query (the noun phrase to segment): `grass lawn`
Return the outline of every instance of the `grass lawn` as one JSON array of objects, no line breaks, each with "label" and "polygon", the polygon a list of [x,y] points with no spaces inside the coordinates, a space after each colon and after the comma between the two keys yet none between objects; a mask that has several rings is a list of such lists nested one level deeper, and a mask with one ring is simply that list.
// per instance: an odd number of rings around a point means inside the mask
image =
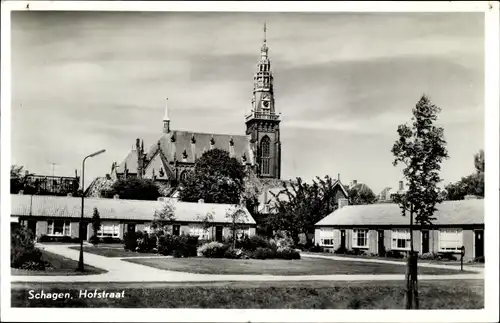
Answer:
[{"label": "grass lawn", "polygon": [[[374,259],[385,260],[390,261],[407,262],[407,260],[402,258],[396,258],[375,256],[361,255],[336,254],[328,252],[302,252],[305,254],[340,257],[351,258]],[[447,265],[460,266],[460,260],[432,260],[418,259],[418,263],[427,263],[432,264]],[[474,262],[465,262],[464,260],[463,266],[480,267],[484,267],[484,263]]]},{"label": "grass lawn", "polygon": [[[86,252],[102,256],[109,257],[116,257],[120,258],[127,257],[137,257],[158,256],[162,256],[154,253],[140,253],[123,249],[123,245],[115,246],[114,247],[106,246],[99,246],[95,247],[91,246],[84,246],[83,250]],[[70,249],[76,250],[80,250],[80,247],[70,247]]]},{"label": "grass lawn", "polygon": [[78,262],[74,260],[52,253],[42,250],[42,260],[46,261],[50,263],[51,268],[46,268],[46,271],[27,270],[11,268],[11,275],[20,276],[58,276],[81,275],[100,274],[105,273],[108,271],[88,265],[83,266],[85,270],[83,273],[76,271],[78,264]]},{"label": "grass lawn", "polygon": [[[275,309],[279,308],[298,309],[403,309],[405,281],[355,282],[335,282],[313,281],[311,282],[239,282],[197,283],[39,283],[12,284],[12,307],[71,307],[136,308],[263,308]],[[461,281],[436,281],[419,283],[420,309],[479,309],[484,307],[484,282],[480,280],[463,280]],[[80,290],[94,291],[94,290],[123,293],[124,298],[79,298]],[[69,293],[71,298],[51,299],[29,299],[31,289],[38,294],[42,290],[46,293]]]},{"label": "grass lawn", "polygon": [[[406,266],[402,265],[348,261],[338,261],[329,259],[313,258],[305,258],[297,260],[267,259],[268,260],[246,259],[248,260],[237,259],[203,258],[198,257],[194,258],[176,258],[166,259],[162,258],[136,259],[130,259],[124,260],[131,262],[165,270],[207,274],[240,274],[275,275],[317,275],[340,274],[404,274],[406,270]],[[461,271],[450,269],[426,268],[422,267],[418,269],[420,274],[457,274]]]}]

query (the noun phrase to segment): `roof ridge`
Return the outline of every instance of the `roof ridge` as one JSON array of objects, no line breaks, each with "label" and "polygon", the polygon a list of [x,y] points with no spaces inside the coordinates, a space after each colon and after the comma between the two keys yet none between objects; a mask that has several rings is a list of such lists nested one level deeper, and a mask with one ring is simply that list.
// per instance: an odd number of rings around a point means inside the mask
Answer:
[{"label": "roof ridge", "polygon": [[171,132],[181,132],[197,134],[210,135],[215,135],[228,136],[232,136],[247,137],[247,135],[245,134],[224,133],[208,132],[204,132],[185,130],[171,130]]}]

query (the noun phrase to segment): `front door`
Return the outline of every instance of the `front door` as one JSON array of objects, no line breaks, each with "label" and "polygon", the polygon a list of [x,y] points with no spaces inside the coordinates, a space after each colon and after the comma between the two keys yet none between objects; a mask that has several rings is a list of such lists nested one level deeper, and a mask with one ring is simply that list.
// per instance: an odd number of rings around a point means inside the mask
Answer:
[{"label": "front door", "polygon": [[128,233],[135,232],[136,230],[136,225],[133,223],[128,223],[127,226],[127,231]]},{"label": "front door", "polygon": [[180,225],[173,225],[173,235],[175,236],[179,236],[180,234]]},{"label": "front door", "polygon": [[478,230],[476,231],[475,232],[475,257],[483,257],[484,255],[484,231],[482,230]]},{"label": "front door", "polygon": [[384,255],[385,257],[385,252],[384,235],[384,230],[379,230],[378,233],[378,255],[383,257]]},{"label": "front door", "polygon": [[80,230],[80,238],[83,240],[87,240],[87,235],[88,223],[84,221],[82,227],[81,225],[79,232]]},{"label": "front door", "polygon": [[427,253],[429,253],[429,231],[422,231],[422,254]]},{"label": "front door", "polygon": [[223,227],[221,226],[216,226],[216,230],[215,235],[216,241],[221,242],[223,238]]},{"label": "front door", "polygon": [[341,238],[340,245],[340,249],[346,249],[346,234],[345,230],[340,230]]}]

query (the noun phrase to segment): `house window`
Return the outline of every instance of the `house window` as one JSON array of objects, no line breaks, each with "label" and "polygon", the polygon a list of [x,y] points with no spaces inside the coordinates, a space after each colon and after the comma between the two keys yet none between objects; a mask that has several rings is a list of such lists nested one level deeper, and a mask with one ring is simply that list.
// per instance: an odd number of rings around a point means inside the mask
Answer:
[{"label": "house window", "polygon": [[115,237],[115,238],[119,237],[119,224],[115,223],[102,223],[101,226],[100,230],[98,231],[97,236],[102,238],[105,237]]},{"label": "house window", "polygon": [[463,233],[461,229],[441,229],[439,236],[439,251],[443,252],[456,251],[460,251],[460,249],[463,245]]},{"label": "house window", "polygon": [[411,241],[410,236],[410,231],[408,230],[392,230],[392,249],[405,250],[409,250]]},{"label": "house window", "polygon": [[270,174],[270,140],[267,136],[262,139],[261,144],[261,170],[262,174]]},{"label": "house window", "polygon": [[190,226],[189,229],[189,234],[192,236],[198,236],[200,240],[208,240],[209,238],[208,234],[208,230],[200,226]]},{"label": "house window", "polygon": [[320,231],[320,244],[321,246],[332,247],[334,246],[334,232],[333,228],[321,228]]},{"label": "house window", "polygon": [[364,229],[355,229],[353,230],[352,243],[353,247],[358,248],[368,248],[368,230]]},{"label": "house window", "polygon": [[237,239],[241,239],[245,237],[245,236],[249,237],[250,235],[250,228],[248,227],[246,228],[241,228],[237,230],[236,235]]},{"label": "house window", "polygon": [[48,223],[48,227],[47,234],[50,235],[66,236],[70,236],[70,221],[60,220],[49,220]]}]

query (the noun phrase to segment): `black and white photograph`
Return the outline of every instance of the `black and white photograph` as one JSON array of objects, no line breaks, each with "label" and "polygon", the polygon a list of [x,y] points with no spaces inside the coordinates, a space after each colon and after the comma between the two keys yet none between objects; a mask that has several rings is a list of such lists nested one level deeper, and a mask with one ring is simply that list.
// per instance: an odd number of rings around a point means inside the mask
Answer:
[{"label": "black and white photograph", "polygon": [[[499,178],[498,49],[498,2],[434,2],[437,6],[402,2],[396,11],[390,3],[328,3],[294,4],[264,2],[242,3],[208,3],[143,2],[6,2],[2,9],[2,47],[2,306],[10,321],[153,320],[182,321],[373,321],[378,319],[365,310],[382,310],[381,321],[498,321],[498,236]],[[151,318],[134,310],[169,310],[167,316]],[[395,313],[391,310],[442,310],[450,314],[419,316],[427,311]],[[56,319],[60,309],[72,310]],[[187,316],[173,316],[188,308]]]}]

